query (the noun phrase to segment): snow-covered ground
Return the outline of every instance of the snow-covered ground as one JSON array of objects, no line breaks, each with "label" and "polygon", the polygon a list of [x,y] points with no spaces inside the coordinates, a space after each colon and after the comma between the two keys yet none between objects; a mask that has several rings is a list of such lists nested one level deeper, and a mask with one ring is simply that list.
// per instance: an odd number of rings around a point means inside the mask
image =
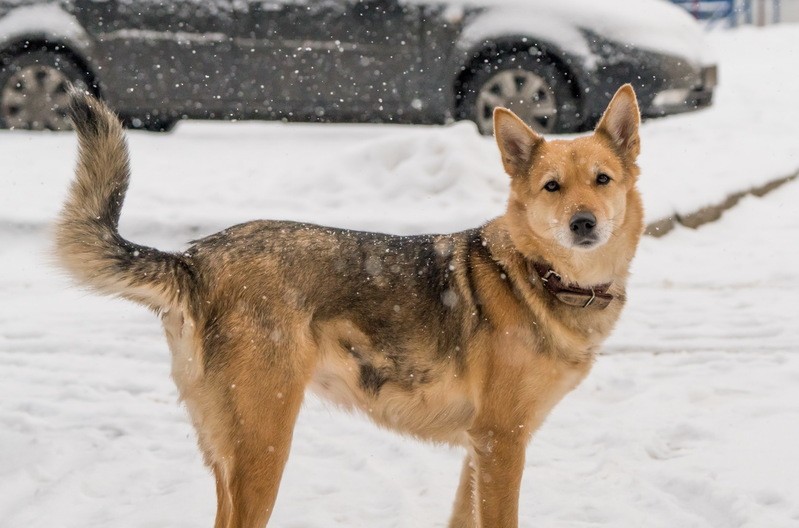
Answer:
[{"label": "snow-covered ground", "polygon": [[[799,282],[799,180],[763,198],[747,198],[717,222],[695,231],[680,228],[661,239],[644,239],[635,264],[628,308],[588,379],[556,409],[530,446],[522,492],[521,526],[799,527]],[[61,202],[73,166],[75,143],[71,135],[8,133],[0,133],[0,159],[5,161],[0,194],[0,527],[191,527],[211,525],[215,504],[213,481],[204,468],[169,376],[169,356],[157,319],[140,307],[78,291],[47,264],[47,226]],[[169,248],[232,223],[256,217],[290,218],[400,233],[461,229],[502,211],[507,185],[491,140],[478,137],[470,124],[430,127],[183,123],[173,135],[131,134],[134,174],[121,231],[132,240]],[[726,195],[799,170],[799,110],[794,63],[799,47],[799,25],[713,34],[722,73],[716,106],[707,111],[646,123],[643,128],[642,187],[650,220],[721,201]],[[309,398],[301,414],[273,524],[293,528],[445,526],[458,478],[461,453],[399,437]]]}]

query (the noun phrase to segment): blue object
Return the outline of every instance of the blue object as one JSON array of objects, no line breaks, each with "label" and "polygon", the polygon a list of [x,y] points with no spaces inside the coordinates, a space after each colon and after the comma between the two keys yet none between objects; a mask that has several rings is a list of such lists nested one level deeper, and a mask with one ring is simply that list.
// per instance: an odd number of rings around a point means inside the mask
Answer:
[{"label": "blue object", "polygon": [[[745,24],[753,24],[753,0],[670,0],[689,12],[698,20],[705,21],[709,28],[721,21],[726,21],[729,27],[735,27],[741,17]],[[781,16],[781,0],[772,0],[772,23],[779,23]]]}]

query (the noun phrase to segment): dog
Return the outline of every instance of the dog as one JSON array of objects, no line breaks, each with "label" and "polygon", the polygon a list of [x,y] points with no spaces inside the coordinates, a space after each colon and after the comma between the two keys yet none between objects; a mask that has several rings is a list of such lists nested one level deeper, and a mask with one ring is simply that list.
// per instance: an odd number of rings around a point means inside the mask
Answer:
[{"label": "dog", "polygon": [[480,227],[452,234],[403,236],[354,231],[286,221],[255,221],[237,225],[196,241],[185,252],[171,253],[136,244],[119,236],[118,222],[129,179],[129,160],[123,128],[111,109],[90,95],[72,91],[69,113],[80,140],[75,178],[55,227],[55,250],[61,265],[79,282],[99,292],[142,303],[160,315],[172,356],[172,375],[195,428],[204,459],[215,475],[218,504],[215,528],[256,528],[268,524],[289,452],[293,429],[306,388],[347,409],[359,410],[377,424],[425,440],[465,447],[467,452],[449,526],[453,528],[509,528],[518,526],[518,505],[526,446],[553,407],[588,374],[602,341],[609,335],[624,305],[629,266],[643,231],[643,207],[637,190],[640,117],[635,93],[629,84],[619,88],[592,134],[569,140],[545,140],[508,109],[498,108],[494,114],[495,135],[505,172],[511,177],[506,213]]}]

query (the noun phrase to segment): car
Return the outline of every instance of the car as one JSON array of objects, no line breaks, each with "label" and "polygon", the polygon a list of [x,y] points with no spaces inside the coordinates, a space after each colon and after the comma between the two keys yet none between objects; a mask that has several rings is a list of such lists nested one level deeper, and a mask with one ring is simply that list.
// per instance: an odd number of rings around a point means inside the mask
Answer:
[{"label": "car", "polygon": [[697,109],[711,104],[717,69],[708,56],[701,29],[687,13],[663,0],[475,0],[474,4],[428,0],[0,0],[0,127],[61,130],[70,127],[65,112],[67,86],[74,84],[106,100],[129,127],[168,131],[179,119],[280,119],[294,121],[436,123],[465,119],[474,121],[481,133],[491,134],[493,108],[509,107],[537,131],[548,133],[577,132],[594,126],[618,86],[630,81],[636,89],[643,115],[650,117]]}]

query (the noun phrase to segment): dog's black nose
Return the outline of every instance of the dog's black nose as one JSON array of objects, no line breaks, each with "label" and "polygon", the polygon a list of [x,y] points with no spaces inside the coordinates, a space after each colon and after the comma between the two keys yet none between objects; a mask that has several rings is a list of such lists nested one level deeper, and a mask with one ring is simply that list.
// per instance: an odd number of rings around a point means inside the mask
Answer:
[{"label": "dog's black nose", "polygon": [[571,230],[577,237],[585,237],[591,235],[596,224],[596,217],[590,212],[582,211],[577,213],[571,218],[570,225]]}]

